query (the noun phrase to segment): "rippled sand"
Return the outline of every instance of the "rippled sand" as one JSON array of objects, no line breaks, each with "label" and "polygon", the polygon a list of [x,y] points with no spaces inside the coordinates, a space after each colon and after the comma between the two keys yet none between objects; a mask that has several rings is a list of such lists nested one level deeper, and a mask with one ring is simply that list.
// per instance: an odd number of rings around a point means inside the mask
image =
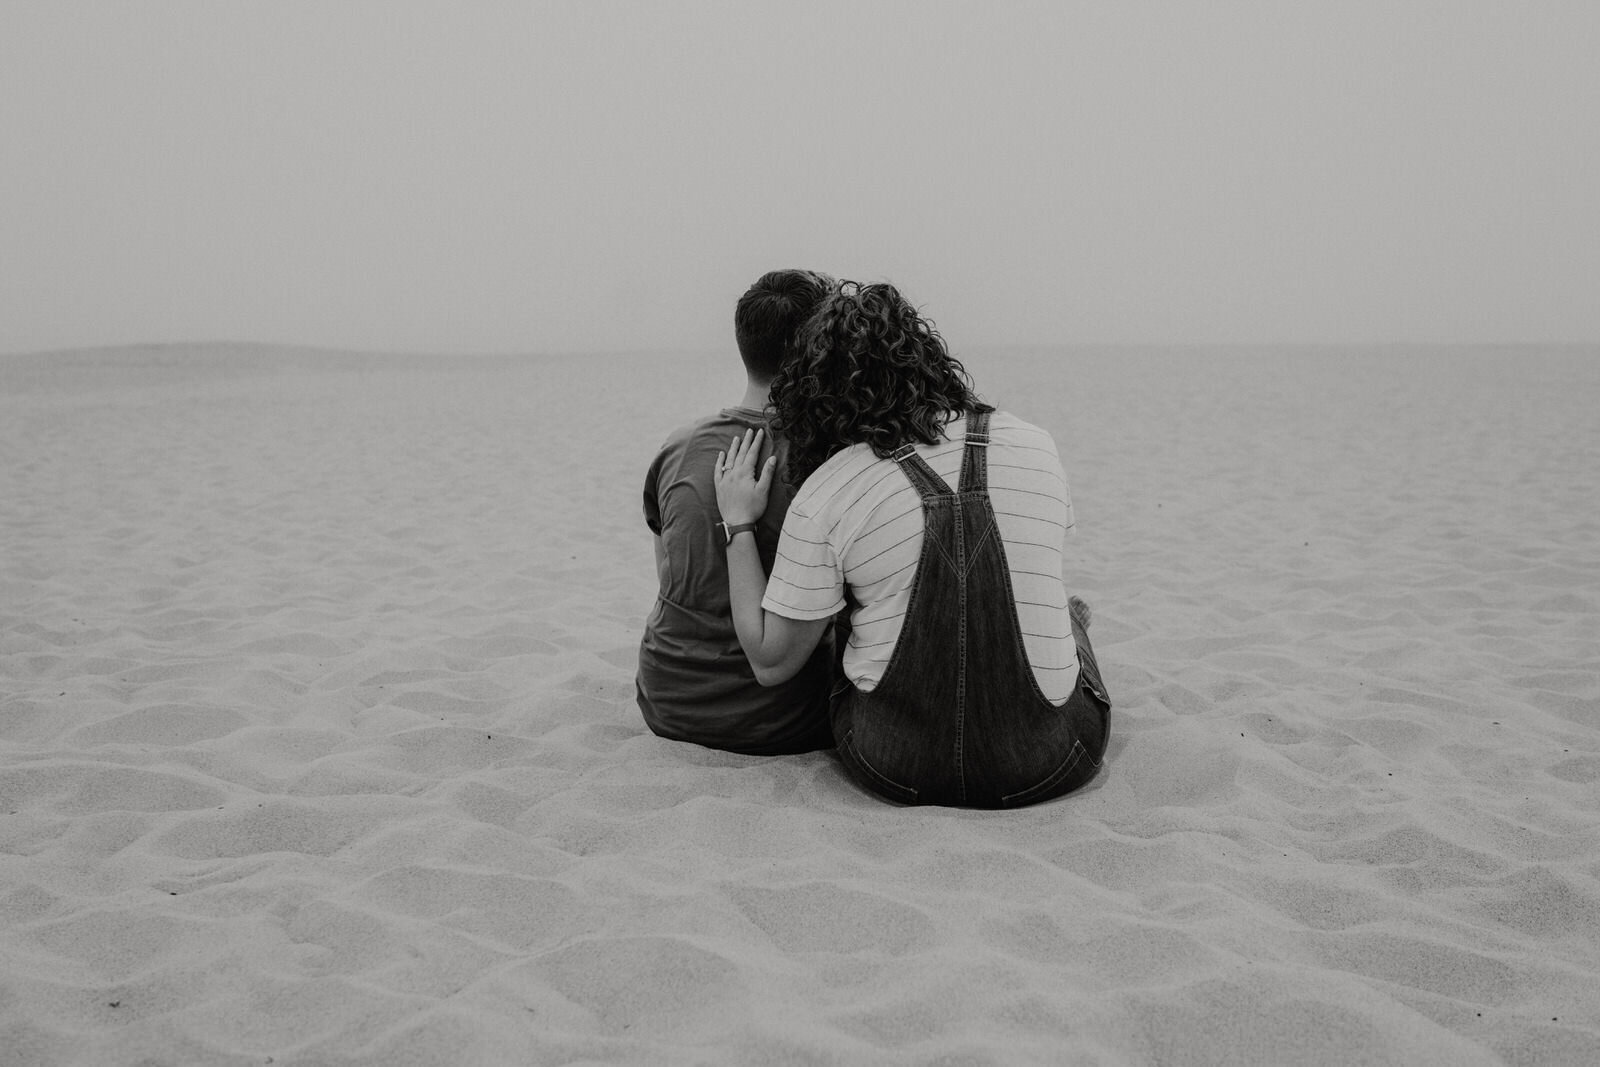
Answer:
[{"label": "rippled sand", "polygon": [[674,424],[738,398],[733,355],[463,360],[207,346],[0,357],[0,1063],[13,1064],[884,1063],[1600,1063],[1600,394],[1600,351],[966,352],[985,395],[1057,435],[1080,521],[1069,586],[1095,604],[1095,644],[1117,706],[1107,767],[1081,794],[1007,814],[894,808],[861,794],[827,753],[759,760],[662,741],[645,732],[632,700],[633,653],[654,580],[638,490],[653,449]]}]

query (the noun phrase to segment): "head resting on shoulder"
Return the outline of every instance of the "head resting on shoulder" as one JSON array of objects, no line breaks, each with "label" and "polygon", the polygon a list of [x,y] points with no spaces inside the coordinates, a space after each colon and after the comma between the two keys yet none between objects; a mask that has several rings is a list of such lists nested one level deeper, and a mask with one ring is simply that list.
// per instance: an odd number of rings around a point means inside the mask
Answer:
[{"label": "head resting on shoulder", "polygon": [[800,332],[792,356],[774,379],[771,388],[775,431],[785,434],[789,447],[785,479],[796,486],[829,457],[851,444],[866,443],[882,458],[909,442],[936,444],[952,416],[992,408],[978,399],[963,365],[950,354],[936,327],[891,284],[843,282],[835,286]]},{"label": "head resting on shoulder", "polygon": [[749,378],[756,383],[769,383],[778,372],[791,349],[797,332],[809,318],[832,286],[831,279],[816,272],[794,269],[768,272],[746,291],[736,305],[735,316],[736,341]]}]

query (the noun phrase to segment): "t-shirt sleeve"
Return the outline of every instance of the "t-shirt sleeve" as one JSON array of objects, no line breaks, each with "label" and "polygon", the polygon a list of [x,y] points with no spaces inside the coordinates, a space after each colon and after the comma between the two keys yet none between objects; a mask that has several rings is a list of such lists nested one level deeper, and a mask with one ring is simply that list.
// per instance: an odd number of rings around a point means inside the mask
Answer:
[{"label": "t-shirt sleeve", "polygon": [[845,605],[843,568],[826,536],[813,519],[798,509],[792,507],[785,518],[772,571],[762,605],[765,610],[793,620],[814,620],[835,614]]},{"label": "t-shirt sleeve", "polygon": [[661,515],[658,484],[659,475],[666,452],[665,447],[655,458],[645,476],[643,492],[643,510],[646,524],[653,533],[659,535],[661,531]]},{"label": "t-shirt sleeve", "polygon": [[1061,482],[1061,497],[1064,508],[1063,522],[1064,526],[1063,535],[1063,543],[1074,535],[1076,524],[1070,489],[1064,468],[1059,458],[1054,441],[1046,435],[1046,439],[1050,441],[1053,472],[1059,475]]}]

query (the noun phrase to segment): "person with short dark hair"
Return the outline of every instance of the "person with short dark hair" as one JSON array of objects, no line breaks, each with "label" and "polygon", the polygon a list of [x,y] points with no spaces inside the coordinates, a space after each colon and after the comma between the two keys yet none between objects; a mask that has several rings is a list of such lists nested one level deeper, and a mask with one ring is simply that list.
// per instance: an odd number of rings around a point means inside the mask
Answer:
[{"label": "person with short dark hair", "polygon": [[[730,538],[751,542],[764,567],[772,566],[789,496],[785,488],[773,492],[762,515],[729,528],[718,522],[711,461],[732,436],[766,426],[769,389],[792,347],[794,337],[830,288],[830,279],[808,270],[779,270],[764,275],[737,301],[734,333],[746,374],[746,390],[739,403],[673,431],[650,466],[644,484],[644,515],[655,539],[659,595],[646,623],[638,654],[637,700],[647,726],[659,736],[725,750],[761,755],[803,752],[832,747],[826,703],[833,670],[831,633],[819,633],[816,645],[785,680],[769,688],[758,683],[736,636],[729,609],[726,551]],[[767,453],[780,458],[785,449],[781,435]]]},{"label": "person with short dark hair", "polygon": [[1055,444],[1048,432],[982,402],[936,330],[892,285],[846,283],[832,292],[812,317],[771,388],[774,428],[786,436],[786,458],[765,457],[760,427],[734,435],[716,461],[715,493],[723,521],[740,526],[762,514],[769,492],[786,481],[800,486],[789,503],[776,558],[770,565],[746,537],[729,543],[727,570],[735,631],[759,681],[776,686],[802,668],[842,607],[851,623],[831,706],[832,729],[842,764],[857,783],[884,798],[904,803],[989,808],[1017,807],[1064,795],[1094,778],[1107,747],[1110,704],[1088,638],[1089,606],[1066,592],[1062,574],[1062,541],[1073,525],[1071,502]]}]

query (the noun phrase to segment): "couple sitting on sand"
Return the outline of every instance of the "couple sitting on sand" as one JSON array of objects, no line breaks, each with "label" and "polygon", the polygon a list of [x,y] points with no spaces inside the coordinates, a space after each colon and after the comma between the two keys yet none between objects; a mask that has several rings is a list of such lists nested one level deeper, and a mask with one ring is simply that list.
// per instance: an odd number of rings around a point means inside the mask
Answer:
[{"label": "couple sitting on sand", "polygon": [[660,594],[647,622],[639,654],[638,701],[648,726],[660,736],[743,753],[780,755],[834,747],[848,772],[863,787],[894,802],[987,808],[1022,806],[1069,793],[1095,776],[1109,739],[1109,703],[1087,638],[1088,606],[1066,592],[1061,578],[1063,538],[1072,525],[1070,500],[1055,445],[1048,433],[979,400],[935,328],[890,284],[837,283],[813,272],[789,270],[765,274],[737,303],[734,327],[748,382],[742,402],[672,433],[649,469],[644,490],[645,518],[655,537]]}]

